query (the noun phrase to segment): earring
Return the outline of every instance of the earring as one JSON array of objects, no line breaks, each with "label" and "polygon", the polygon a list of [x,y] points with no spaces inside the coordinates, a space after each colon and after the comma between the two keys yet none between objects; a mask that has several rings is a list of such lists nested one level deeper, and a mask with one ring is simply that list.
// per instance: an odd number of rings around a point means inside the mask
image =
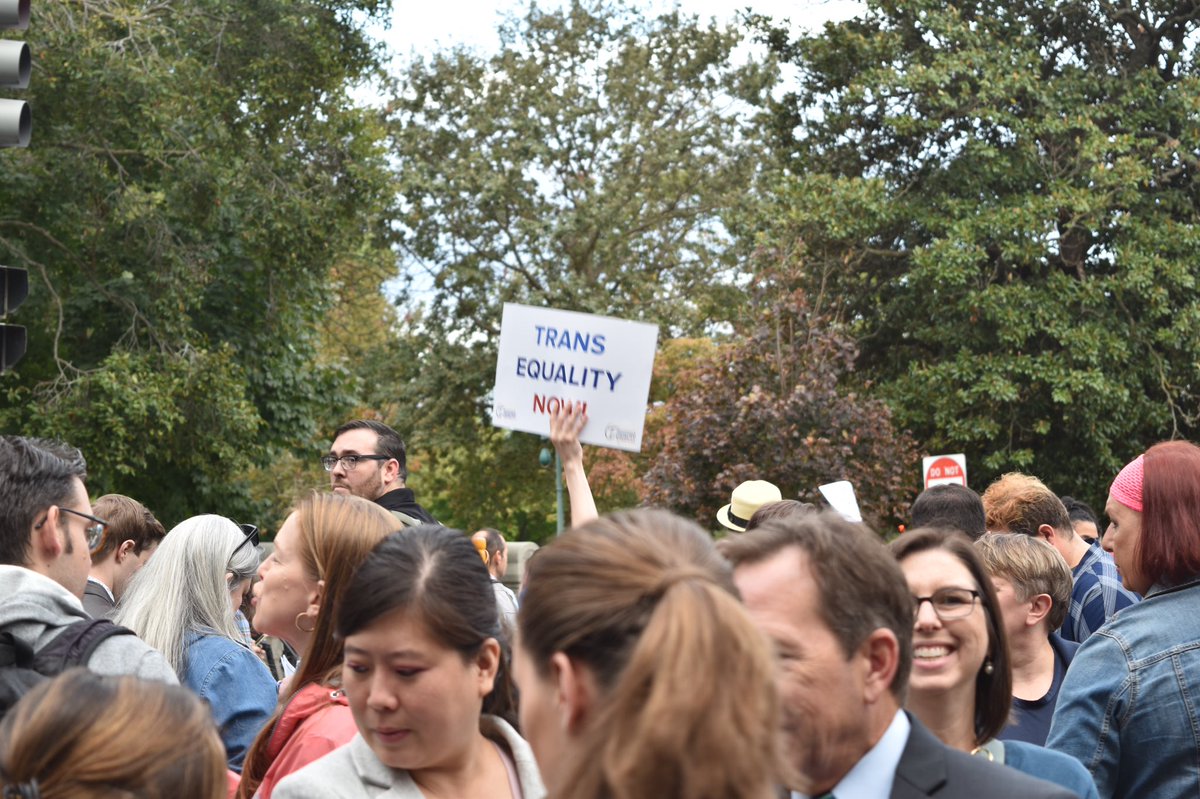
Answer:
[{"label": "earring", "polygon": [[312,633],[315,629],[315,621],[312,622],[313,627],[306,629],[301,624],[301,619],[309,618],[306,613],[302,612],[296,615],[297,616],[294,622],[295,627],[302,632],[307,634]]},{"label": "earring", "polygon": [[992,661],[989,657],[987,660],[986,658],[983,668],[983,673],[989,676],[993,674],[995,669]]}]

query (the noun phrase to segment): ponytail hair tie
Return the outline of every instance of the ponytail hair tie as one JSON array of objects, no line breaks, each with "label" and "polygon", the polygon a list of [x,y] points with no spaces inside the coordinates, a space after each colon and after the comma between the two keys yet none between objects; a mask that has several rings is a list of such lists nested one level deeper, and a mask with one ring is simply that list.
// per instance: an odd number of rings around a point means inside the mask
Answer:
[{"label": "ponytail hair tie", "polygon": [[1118,502],[1126,507],[1138,512],[1143,512],[1143,497],[1144,455],[1140,455],[1124,467],[1114,480],[1110,489],[1110,495]]},{"label": "ponytail hair tie", "polygon": [[648,592],[648,596],[660,597],[675,585],[682,582],[699,581],[714,583],[712,576],[705,571],[694,567],[678,567],[667,570],[652,589]]}]

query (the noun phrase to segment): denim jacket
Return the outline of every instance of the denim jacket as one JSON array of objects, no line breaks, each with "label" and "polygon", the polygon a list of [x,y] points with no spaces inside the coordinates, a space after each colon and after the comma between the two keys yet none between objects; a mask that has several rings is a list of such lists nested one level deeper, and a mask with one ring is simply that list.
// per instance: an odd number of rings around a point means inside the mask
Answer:
[{"label": "denim jacket", "polygon": [[1101,797],[1151,797],[1158,799],[1199,795],[1200,791],[1200,578],[1178,586],[1153,588],[1141,603],[1125,608],[1081,645],[1064,679],[1046,746],[1077,757],[1092,773]]},{"label": "denim jacket", "polygon": [[189,634],[184,673],[180,675],[182,683],[191,689],[209,704],[227,754],[227,764],[232,771],[240,772],[248,749],[273,712],[278,698],[277,685],[264,664],[247,648],[229,638],[211,631]]}]

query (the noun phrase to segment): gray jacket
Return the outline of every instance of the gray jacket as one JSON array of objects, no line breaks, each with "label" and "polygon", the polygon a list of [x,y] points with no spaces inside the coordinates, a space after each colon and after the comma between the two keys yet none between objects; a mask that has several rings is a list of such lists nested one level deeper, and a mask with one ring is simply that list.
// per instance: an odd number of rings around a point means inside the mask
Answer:
[{"label": "gray jacket", "polygon": [[85,587],[84,595],[82,599],[82,604],[85,611],[94,618],[106,618],[111,620],[115,613],[115,602],[109,592],[108,588],[98,581],[89,577]]},{"label": "gray jacket", "polygon": [[[46,645],[66,626],[77,621],[90,619],[79,599],[58,583],[40,573],[18,566],[0,565],[0,632],[9,632],[28,643],[35,651]],[[162,655],[134,635],[118,635],[106,639],[99,644],[86,665],[91,671],[106,675],[131,675],[177,685],[177,676]]]},{"label": "gray jacket", "polygon": [[[381,762],[360,735],[356,735],[350,742],[281,780],[271,794],[274,799],[423,799],[423,794],[407,772],[390,768]],[[509,724],[494,716],[482,715],[480,721],[481,732],[488,738],[506,744],[513,757],[524,799],[543,799],[546,794],[531,748]]]}]

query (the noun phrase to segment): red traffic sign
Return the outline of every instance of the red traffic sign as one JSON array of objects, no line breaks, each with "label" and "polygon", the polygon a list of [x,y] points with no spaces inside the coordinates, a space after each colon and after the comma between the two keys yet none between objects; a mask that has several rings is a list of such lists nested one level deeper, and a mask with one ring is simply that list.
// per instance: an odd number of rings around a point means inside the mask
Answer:
[{"label": "red traffic sign", "polygon": [[923,482],[926,489],[936,485],[951,484],[967,485],[965,455],[961,454],[942,455],[923,458]]}]

